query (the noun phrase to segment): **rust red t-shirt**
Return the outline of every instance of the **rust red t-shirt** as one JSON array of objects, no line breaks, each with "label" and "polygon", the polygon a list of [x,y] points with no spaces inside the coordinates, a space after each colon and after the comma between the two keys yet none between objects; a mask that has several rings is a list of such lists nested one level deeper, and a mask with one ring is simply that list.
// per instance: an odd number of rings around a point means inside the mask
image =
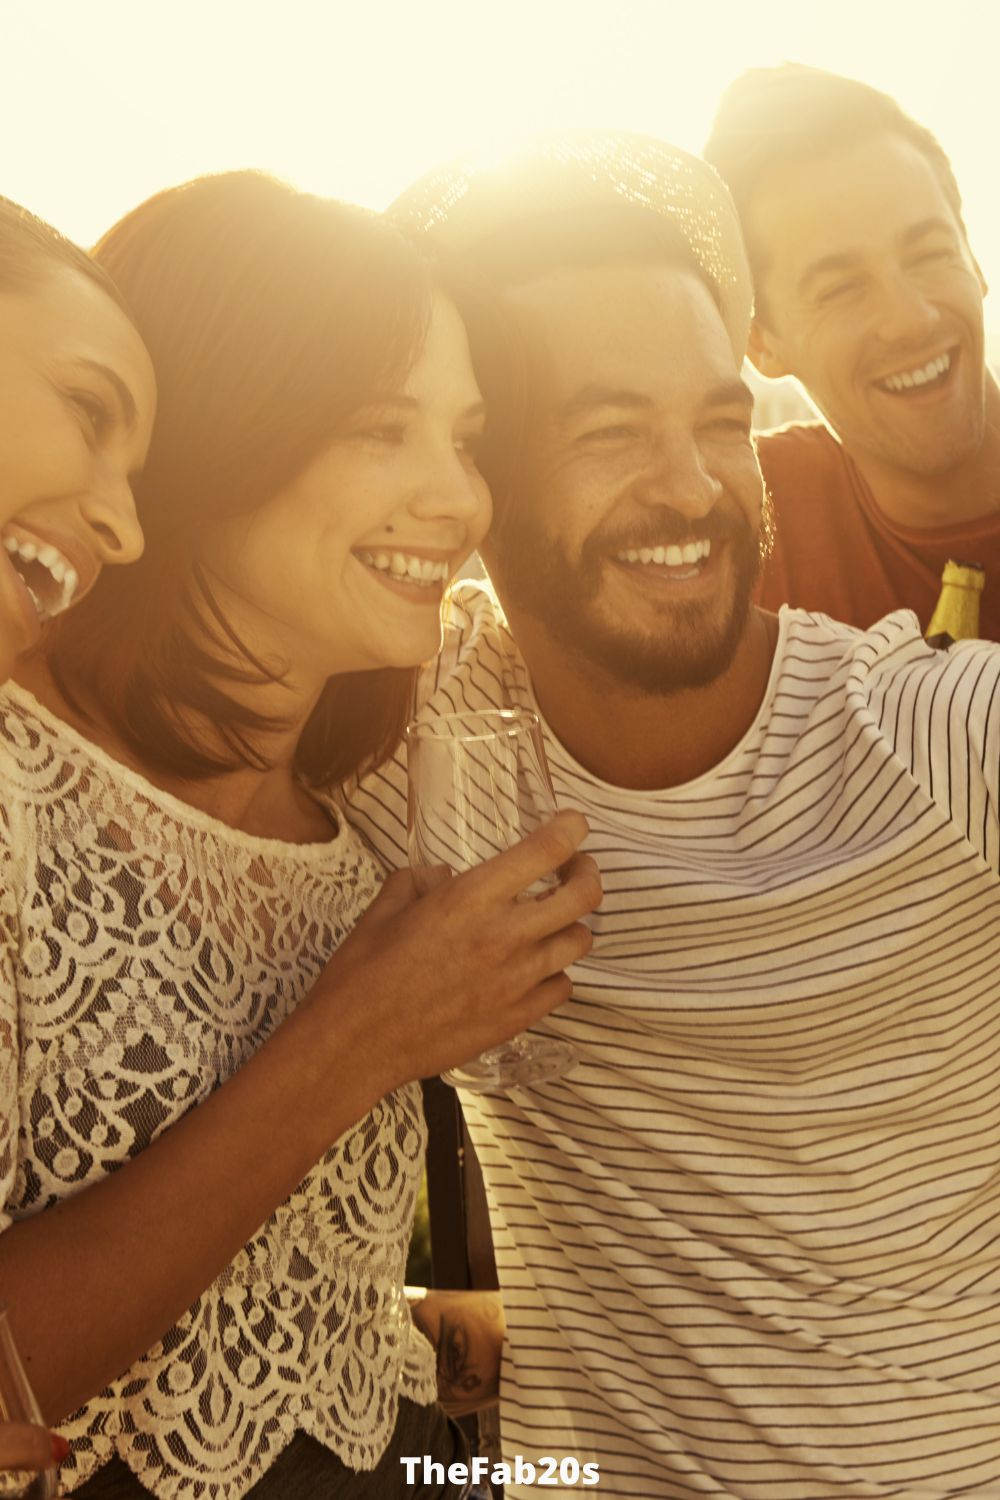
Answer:
[{"label": "rust red t-shirt", "polygon": [[839,441],[821,424],[794,424],[756,438],[761,468],[775,505],[776,545],[758,588],[758,602],[775,611],[783,603],[818,611],[863,629],[900,606],[914,610],[925,630],[939,597],[943,565],[950,559],[983,564],[987,577],[981,600],[980,634],[987,639],[1000,641],[1000,516],[930,530],[899,527],[877,511],[870,489]]}]

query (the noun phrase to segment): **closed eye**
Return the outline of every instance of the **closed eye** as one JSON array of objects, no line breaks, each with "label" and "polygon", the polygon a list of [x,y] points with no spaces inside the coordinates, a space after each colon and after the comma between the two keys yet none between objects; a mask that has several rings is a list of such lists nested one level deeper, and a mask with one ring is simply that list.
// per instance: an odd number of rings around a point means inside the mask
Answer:
[{"label": "closed eye", "polygon": [[399,445],[404,441],[406,432],[405,424],[399,423],[379,423],[355,431],[352,436],[377,443],[392,445]]},{"label": "closed eye", "polygon": [[93,438],[99,441],[105,434],[113,422],[114,418],[109,408],[100,398],[91,392],[72,391],[69,398],[82,417]]},{"label": "closed eye", "polygon": [[949,246],[939,246],[934,248],[929,247],[911,258],[909,264],[916,267],[931,267],[947,264],[954,258],[955,250]]},{"label": "closed eye", "polygon": [[840,301],[845,300],[861,289],[862,285],[861,281],[857,279],[849,279],[824,288],[817,294],[816,301],[821,305],[826,305]]},{"label": "closed eye", "polygon": [[576,440],[583,443],[608,443],[636,439],[641,436],[640,430],[633,425],[623,424],[610,424],[587,431]]},{"label": "closed eye", "polygon": [[740,415],[731,417],[718,417],[705,424],[705,430],[721,437],[733,439],[741,441],[749,439],[751,430],[750,424],[746,416]]}]

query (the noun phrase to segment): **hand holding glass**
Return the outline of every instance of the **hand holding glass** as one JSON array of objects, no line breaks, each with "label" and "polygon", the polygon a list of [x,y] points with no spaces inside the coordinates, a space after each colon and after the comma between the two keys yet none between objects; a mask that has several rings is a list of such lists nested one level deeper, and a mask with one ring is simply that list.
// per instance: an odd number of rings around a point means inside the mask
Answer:
[{"label": "hand holding glass", "polygon": [[[0,1421],[43,1425],[40,1411],[22,1364],[8,1323],[6,1307],[0,1303]],[[49,1500],[57,1494],[57,1474],[52,1468],[36,1472],[20,1469],[2,1469],[0,1473],[0,1496],[7,1500]]]},{"label": "hand holding glass", "polygon": [[[456,713],[409,725],[406,731],[408,758],[408,853],[419,891],[422,871],[445,864],[455,871],[467,869],[513,845],[555,815],[556,808],[537,715],[522,709]],[[447,1082],[472,1090],[493,1090],[533,1084],[563,1076],[576,1060],[573,1047],[557,1039],[524,1033],[443,1075]],[[560,880],[552,874],[522,893],[521,900],[542,899]]]}]

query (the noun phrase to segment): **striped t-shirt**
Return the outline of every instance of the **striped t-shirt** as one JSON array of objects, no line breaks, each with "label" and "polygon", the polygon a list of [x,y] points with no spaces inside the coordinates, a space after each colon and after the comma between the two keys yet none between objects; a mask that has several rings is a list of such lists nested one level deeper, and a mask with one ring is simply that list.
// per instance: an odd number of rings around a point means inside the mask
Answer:
[{"label": "striped t-shirt", "polygon": [[[815,615],[785,609],[767,693],[754,723],[724,762],[693,782],[657,793],[601,784],[546,734],[557,799],[586,813],[605,891],[591,955],[573,970],[574,998],[540,1027],[575,1042],[581,1061],[564,1081],[505,1095],[465,1096],[463,1104],[487,1183],[507,1320],[501,1411],[505,1459],[571,1456],[599,1463],[601,1496],[745,1500],[919,1500],[1000,1495],[1000,891],[997,878],[1000,648],[973,641],[934,653],[902,611],[862,633]],[[462,586],[445,657],[429,675],[423,715],[489,705],[534,706],[528,677],[494,601],[480,587]],[[353,816],[389,864],[405,862],[405,780],[400,760],[369,779],[354,800]],[[512,1484],[507,1494],[531,1498],[539,1489]]]}]

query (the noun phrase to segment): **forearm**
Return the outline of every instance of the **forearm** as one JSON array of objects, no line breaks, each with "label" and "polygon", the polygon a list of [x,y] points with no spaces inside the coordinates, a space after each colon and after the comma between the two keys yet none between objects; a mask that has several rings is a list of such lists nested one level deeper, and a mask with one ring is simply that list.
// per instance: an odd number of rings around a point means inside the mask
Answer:
[{"label": "forearm", "polygon": [[295,1187],[336,1138],[363,1116],[384,1093],[382,1076],[366,1061],[361,1029],[345,1003],[332,1018],[324,1007],[306,1002],[238,1073],[137,1156],[104,1180],[15,1225],[0,1236],[0,1294],[10,1304],[12,1325],[46,1420],[59,1421],[122,1373],[184,1313]]},{"label": "forearm", "polygon": [[489,1405],[498,1399],[500,1367],[505,1325],[501,1295],[495,1291],[443,1291],[407,1287],[407,1296],[415,1324],[434,1346],[436,1352],[439,1401],[451,1415],[460,1416]]}]

